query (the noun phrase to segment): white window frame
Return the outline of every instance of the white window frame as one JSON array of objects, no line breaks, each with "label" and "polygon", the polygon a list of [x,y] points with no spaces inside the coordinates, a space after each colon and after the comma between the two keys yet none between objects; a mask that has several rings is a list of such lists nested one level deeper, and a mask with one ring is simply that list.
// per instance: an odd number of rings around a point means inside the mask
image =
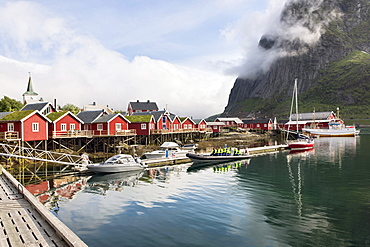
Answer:
[{"label": "white window frame", "polygon": [[39,132],[39,123],[38,122],[34,122],[33,124],[32,122],[32,132]]},{"label": "white window frame", "polygon": [[146,130],[147,128],[147,124],[143,123],[141,125],[141,130]]},{"label": "white window frame", "polygon": [[61,123],[61,131],[66,131],[67,129],[67,124],[65,123]]},{"label": "white window frame", "polygon": [[14,123],[8,123],[7,126],[7,131],[10,132],[14,132]]},{"label": "white window frame", "polygon": [[116,131],[121,131],[122,129],[122,124],[120,123],[116,123],[115,126]]},{"label": "white window frame", "polygon": [[97,124],[97,130],[103,130],[103,124]]},{"label": "white window frame", "polygon": [[70,126],[70,130],[75,130],[76,129],[76,125],[73,123],[71,123]]}]

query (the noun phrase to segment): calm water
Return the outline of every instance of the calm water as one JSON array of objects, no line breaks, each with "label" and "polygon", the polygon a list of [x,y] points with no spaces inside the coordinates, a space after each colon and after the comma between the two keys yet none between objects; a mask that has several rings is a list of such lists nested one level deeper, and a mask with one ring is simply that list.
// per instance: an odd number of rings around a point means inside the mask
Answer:
[{"label": "calm water", "polygon": [[62,221],[90,246],[290,246],[370,246],[370,135],[365,133],[358,137],[352,138],[322,138],[317,140],[315,149],[308,152],[291,154],[287,151],[254,157],[247,163],[233,163],[220,167],[209,167],[198,170],[188,170],[190,164],[152,169],[140,174],[120,174],[95,176],[67,186],[62,189],[49,191],[54,198],[59,198],[57,202],[47,203]]}]

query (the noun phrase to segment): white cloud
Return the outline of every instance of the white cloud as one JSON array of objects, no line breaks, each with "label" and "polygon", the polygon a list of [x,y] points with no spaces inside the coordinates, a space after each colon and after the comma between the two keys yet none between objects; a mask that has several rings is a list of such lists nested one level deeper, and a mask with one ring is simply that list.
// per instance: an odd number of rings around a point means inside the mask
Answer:
[{"label": "white cloud", "polygon": [[[168,106],[171,111],[182,116],[205,117],[217,113],[222,112],[235,77],[222,75],[221,71],[201,70],[177,65],[143,56],[136,56],[131,62],[120,53],[107,49],[97,40],[90,36],[78,33],[75,29],[69,27],[68,22],[37,3],[17,1],[18,2],[8,2],[0,8],[0,15],[5,18],[0,19],[0,39],[2,43],[1,52],[6,56],[15,60],[11,60],[3,58],[0,62],[2,69],[0,75],[4,94],[19,100],[26,89],[28,77],[27,71],[31,71],[35,90],[43,99],[51,101],[56,98],[59,105],[70,103],[80,106],[94,101],[100,104],[105,104],[117,109],[125,109],[128,102],[136,99],[156,101],[161,108]],[[16,60],[28,62],[17,62]]]}]

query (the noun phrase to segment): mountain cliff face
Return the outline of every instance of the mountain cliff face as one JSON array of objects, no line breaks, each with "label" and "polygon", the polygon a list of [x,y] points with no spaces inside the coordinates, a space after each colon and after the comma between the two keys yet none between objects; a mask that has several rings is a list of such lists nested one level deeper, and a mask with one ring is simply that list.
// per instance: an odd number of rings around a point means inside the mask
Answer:
[{"label": "mountain cliff face", "polygon": [[247,69],[235,82],[230,94],[228,103],[222,115],[243,117],[252,116],[257,117],[272,116],[285,117],[289,114],[290,104],[293,90],[294,78],[298,78],[298,89],[301,111],[330,111],[340,107],[348,117],[357,117],[364,114],[370,114],[370,103],[367,96],[370,88],[370,22],[369,14],[370,2],[366,0],[292,0],[287,2],[281,15],[279,25],[273,31],[262,36],[259,42],[258,47],[261,56],[266,58],[266,62],[263,66]]}]

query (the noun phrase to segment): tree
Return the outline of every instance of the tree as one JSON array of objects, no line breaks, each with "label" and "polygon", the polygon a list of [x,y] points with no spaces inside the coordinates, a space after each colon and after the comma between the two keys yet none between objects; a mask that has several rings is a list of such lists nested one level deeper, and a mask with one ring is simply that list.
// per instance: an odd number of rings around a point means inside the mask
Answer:
[{"label": "tree", "polygon": [[72,104],[69,103],[60,108],[60,110],[65,111],[69,111],[76,115],[80,112],[80,108]]},{"label": "tree", "polygon": [[12,99],[6,96],[4,96],[0,101],[0,112],[11,112],[20,110],[23,106],[23,104],[21,102],[14,99]]}]

